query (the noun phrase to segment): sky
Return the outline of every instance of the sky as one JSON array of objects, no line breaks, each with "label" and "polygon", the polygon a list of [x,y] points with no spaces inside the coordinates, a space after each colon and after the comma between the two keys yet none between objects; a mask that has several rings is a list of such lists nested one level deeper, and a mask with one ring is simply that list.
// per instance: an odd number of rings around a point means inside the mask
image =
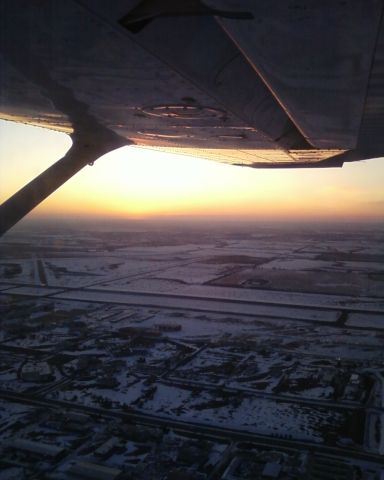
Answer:
[{"label": "sky", "polygon": [[[341,169],[318,169],[264,170],[233,166],[198,158],[163,153],[132,147],[124,147],[101,157],[91,166],[85,168],[54,193],[30,214],[29,218],[64,217],[89,218],[144,219],[164,217],[216,217],[220,219],[296,220],[384,221],[384,158],[368,160],[344,165]],[[71,144],[70,138],[65,134],[44,129],[0,120],[0,202],[2,202],[33,178],[65,154]]]}]

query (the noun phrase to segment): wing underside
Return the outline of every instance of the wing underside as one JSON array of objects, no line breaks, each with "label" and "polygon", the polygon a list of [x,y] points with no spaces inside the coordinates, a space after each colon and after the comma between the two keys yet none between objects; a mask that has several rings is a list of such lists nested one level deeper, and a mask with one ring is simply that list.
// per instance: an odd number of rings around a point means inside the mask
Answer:
[{"label": "wing underside", "polygon": [[381,0],[353,0],[349,2],[294,0],[217,0],[177,2],[120,0],[107,5],[102,0],[52,1],[41,7],[38,2],[6,0],[0,4],[3,25],[0,42],[1,93],[0,118],[28,123],[71,133],[84,120],[77,108],[65,100],[70,94],[94,120],[124,139],[139,146],[212,159],[233,164],[260,167],[340,166],[346,161],[379,156],[383,152],[382,129],[384,35],[381,22],[383,5]]}]

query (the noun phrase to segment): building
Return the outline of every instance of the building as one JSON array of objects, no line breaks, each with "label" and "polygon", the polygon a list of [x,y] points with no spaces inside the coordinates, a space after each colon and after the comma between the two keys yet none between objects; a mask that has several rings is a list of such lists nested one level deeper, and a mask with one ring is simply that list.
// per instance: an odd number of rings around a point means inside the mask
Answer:
[{"label": "building", "polygon": [[181,327],[182,328],[180,324],[166,323],[160,323],[162,324],[157,324],[156,323],[155,328],[161,332],[174,332],[181,331]]},{"label": "building", "polygon": [[27,382],[34,382],[39,383],[52,381],[53,379],[52,371],[50,366],[47,362],[31,361],[24,364],[21,370],[21,379]]},{"label": "building", "polygon": [[5,448],[21,451],[43,457],[48,457],[54,459],[58,458],[65,452],[64,448],[56,445],[43,443],[39,441],[34,441],[26,439],[18,438],[11,438],[5,442]]},{"label": "building", "polygon": [[273,462],[270,462],[266,463],[264,468],[262,472],[262,478],[265,479],[278,479],[280,475],[281,469],[281,465],[277,463]]},{"label": "building", "polygon": [[111,438],[98,447],[94,452],[96,456],[101,458],[105,458],[111,455],[121,444],[120,440],[116,437],[111,437]]},{"label": "building", "polygon": [[118,478],[122,471],[118,469],[101,465],[95,463],[79,461],[76,461],[70,468],[68,472],[76,478],[85,478],[95,480],[114,480]]}]

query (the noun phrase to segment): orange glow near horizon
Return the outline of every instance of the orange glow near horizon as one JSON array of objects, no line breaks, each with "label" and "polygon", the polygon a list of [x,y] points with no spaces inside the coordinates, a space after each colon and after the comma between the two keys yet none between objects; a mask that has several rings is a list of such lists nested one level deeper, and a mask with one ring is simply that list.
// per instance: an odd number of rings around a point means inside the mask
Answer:
[{"label": "orange glow near horizon", "polygon": [[[378,159],[346,165],[340,169],[256,170],[244,167],[236,167],[201,159],[163,153],[131,147],[124,147],[100,158],[92,167],[86,167],[38,207],[31,215],[35,218],[53,216],[133,218],[141,218],[171,216],[205,216],[233,218],[292,220],[367,220],[379,221],[384,219],[384,190],[381,185],[384,174],[384,159]],[[71,143],[69,137],[64,134],[4,121],[0,123],[1,154],[0,201],[4,201],[26,183],[66,153]]]}]

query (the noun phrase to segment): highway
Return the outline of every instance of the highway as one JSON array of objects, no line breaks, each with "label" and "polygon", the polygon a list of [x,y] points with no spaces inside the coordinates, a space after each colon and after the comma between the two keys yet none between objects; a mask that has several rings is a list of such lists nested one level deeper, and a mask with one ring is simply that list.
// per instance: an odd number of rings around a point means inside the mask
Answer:
[{"label": "highway", "polygon": [[[368,314],[376,313],[383,313],[380,304],[376,306],[372,305],[366,310],[354,307],[341,309],[335,307],[299,305],[288,303],[272,303],[264,301],[243,300],[197,296],[143,292],[128,292],[89,288],[63,288],[42,286],[29,288],[25,286],[13,286],[2,292],[14,295],[38,297],[48,297],[52,299],[69,300],[157,308],[164,308],[172,310],[183,310],[238,315],[259,319],[295,320],[309,322],[336,327],[340,327],[338,320],[342,314],[346,316],[350,313],[364,312]],[[383,326],[364,328],[364,330],[382,330]],[[363,327],[355,326],[350,326],[346,328],[359,330]]]},{"label": "highway", "polygon": [[254,389],[239,387],[233,387],[222,385],[214,385],[200,382],[196,382],[186,379],[180,379],[173,377],[169,380],[161,379],[161,383],[171,386],[176,386],[189,388],[196,387],[206,390],[211,390],[216,392],[219,390],[224,393],[234,394],[233,395],[241,393],[255,397],[267,399],[271,401],[292,403],[314,407],[330,408],[336,410],[343,410],[351,412],[363,409],[370,412],[379,414],[384,412],[384,409],[380,407],[371,407],[367,409],[362,405],[352,402],[344,401],[341,403],[325,400],[300,396],[301,397],[295,397],[291,395],[287,395],[258,391]]},{"label": "highway", "polygon": [[35,395],[27,393],[17,393],[0,389],[0,398],[13,402],[27,404],[33,406],[61,410],[64,408],[77,411],[91,415],[146,425],[154,427],[165,428],[171,428],[181,432],[185,432],[191,434],[196,434],[219,438],[228,441],[239,441],[250,442],[275,448],[277,447],[304,450],[326,455],[334,455],[375,462],[382,462],[382,456],[377,454],[355,449],[350,449],[338,446],[327,446],[322,444],[291,439],[266,436],[251,432],[202,423],[193,422],[189,422],[168,417],[164,417],[138,411],[126,412],[106,409],[78,404],[57,400],[41,398]]}]

